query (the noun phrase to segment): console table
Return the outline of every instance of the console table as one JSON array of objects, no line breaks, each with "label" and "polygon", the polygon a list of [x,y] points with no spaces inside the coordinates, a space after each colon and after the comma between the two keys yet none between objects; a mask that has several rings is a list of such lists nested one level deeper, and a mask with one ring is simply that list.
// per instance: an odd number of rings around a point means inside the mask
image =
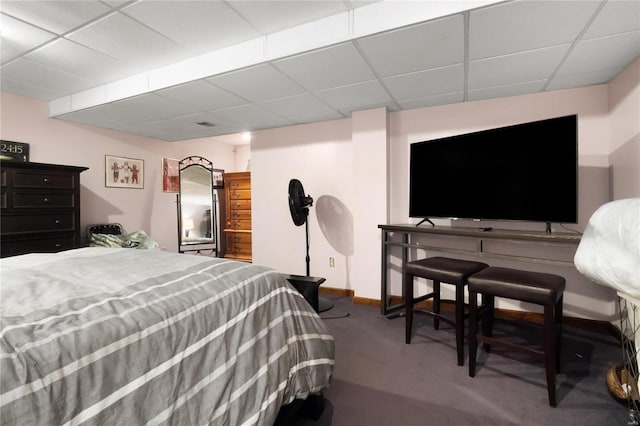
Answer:
[{"label": "console table", "polygon": [[[381,247],[382,262],[381,275],[381,314],[386,315],[404,308],[404,302],[392,305],[388,287],[388,277],[389,247],[402,247],[402,274],[403,280],[405,275],[405,266],[409,259],[409,248],[462,254],[480,257],[489,257],[573,267],[573,261],[533,257],[522,255],[493,253],[485,250],[485,241],[490,240],[498,240],[512,244],[526,244],[534,246],[577,247],[580,241],[581,233],[550,233],[535,231],[501,230],[502,229],[438,226],[417,226],[413,224],[393,224],[389,225],[378,225],[382,232]],[[474,242],[474,249],[462,249],[423,244],[412,240],[416,236],[441,237],[470,240]],[[392,240],[391,236],[399,236]]]}]

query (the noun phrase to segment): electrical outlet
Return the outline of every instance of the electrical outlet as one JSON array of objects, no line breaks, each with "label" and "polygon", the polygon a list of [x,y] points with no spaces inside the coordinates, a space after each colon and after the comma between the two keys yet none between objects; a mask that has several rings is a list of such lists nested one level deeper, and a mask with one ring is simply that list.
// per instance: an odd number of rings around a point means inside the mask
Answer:
[{"label": "electrical outlet", "polygon": [[332,257],[330,257],[329,260],[329,266],[331,267],[335,267],[335,259]]}]

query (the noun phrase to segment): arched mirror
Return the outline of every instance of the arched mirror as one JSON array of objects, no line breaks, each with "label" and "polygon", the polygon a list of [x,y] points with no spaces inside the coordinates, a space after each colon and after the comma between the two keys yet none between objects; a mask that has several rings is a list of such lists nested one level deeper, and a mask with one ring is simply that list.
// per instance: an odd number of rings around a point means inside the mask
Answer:
[{"label": "arched mirror", "polygon": [[214,185],[214,172],[217,172],[210,161],[202,157],[196,156],[191,156],[179,161],[178,224],[179,252],[200,251],[211,251],[212,255],[217,255],[218,249],[217,239],[218,235],[217,216],[217,198]]}]

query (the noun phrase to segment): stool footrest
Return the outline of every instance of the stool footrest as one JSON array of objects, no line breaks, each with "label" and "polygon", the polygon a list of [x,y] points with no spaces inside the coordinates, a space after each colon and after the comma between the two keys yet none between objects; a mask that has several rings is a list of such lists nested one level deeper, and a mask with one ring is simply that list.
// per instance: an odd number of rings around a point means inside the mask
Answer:
[{"label": "stool footrest", "polygon": [[525,347],[521,345],[515,344],[499,339],[491,337],[481,335],[477,335],[476,338],[479,343],[483,343],[492,346],[504,347],[513,351],[527,354],[544,361],[544,351],[531,348]]}]

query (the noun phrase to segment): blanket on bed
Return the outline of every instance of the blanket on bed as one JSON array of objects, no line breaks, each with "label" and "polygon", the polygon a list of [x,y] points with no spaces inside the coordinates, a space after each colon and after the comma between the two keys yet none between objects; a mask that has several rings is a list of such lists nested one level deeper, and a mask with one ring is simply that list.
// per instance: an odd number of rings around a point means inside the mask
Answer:
[{"label": "blanket on bed", "polygon": [[592,215],[587,225],[574,259],[575,266],[582,274],[596,283],[610,287],[635,298],[640,298],[640,198],[618,200],[604,204]]},{"label": "blanket on bed", "polygon": [[25,425],[80,424],[271,425],[281,405],[320,392],[329,385],[334,365],[334,342],[321,320],[304,299],[277,273],[265,267],[222,259],[145,250],[101,248],[86,248],[53,254],[30,254],[1,260],[0,306],[2,313],[0,324],[0,425]]}]

